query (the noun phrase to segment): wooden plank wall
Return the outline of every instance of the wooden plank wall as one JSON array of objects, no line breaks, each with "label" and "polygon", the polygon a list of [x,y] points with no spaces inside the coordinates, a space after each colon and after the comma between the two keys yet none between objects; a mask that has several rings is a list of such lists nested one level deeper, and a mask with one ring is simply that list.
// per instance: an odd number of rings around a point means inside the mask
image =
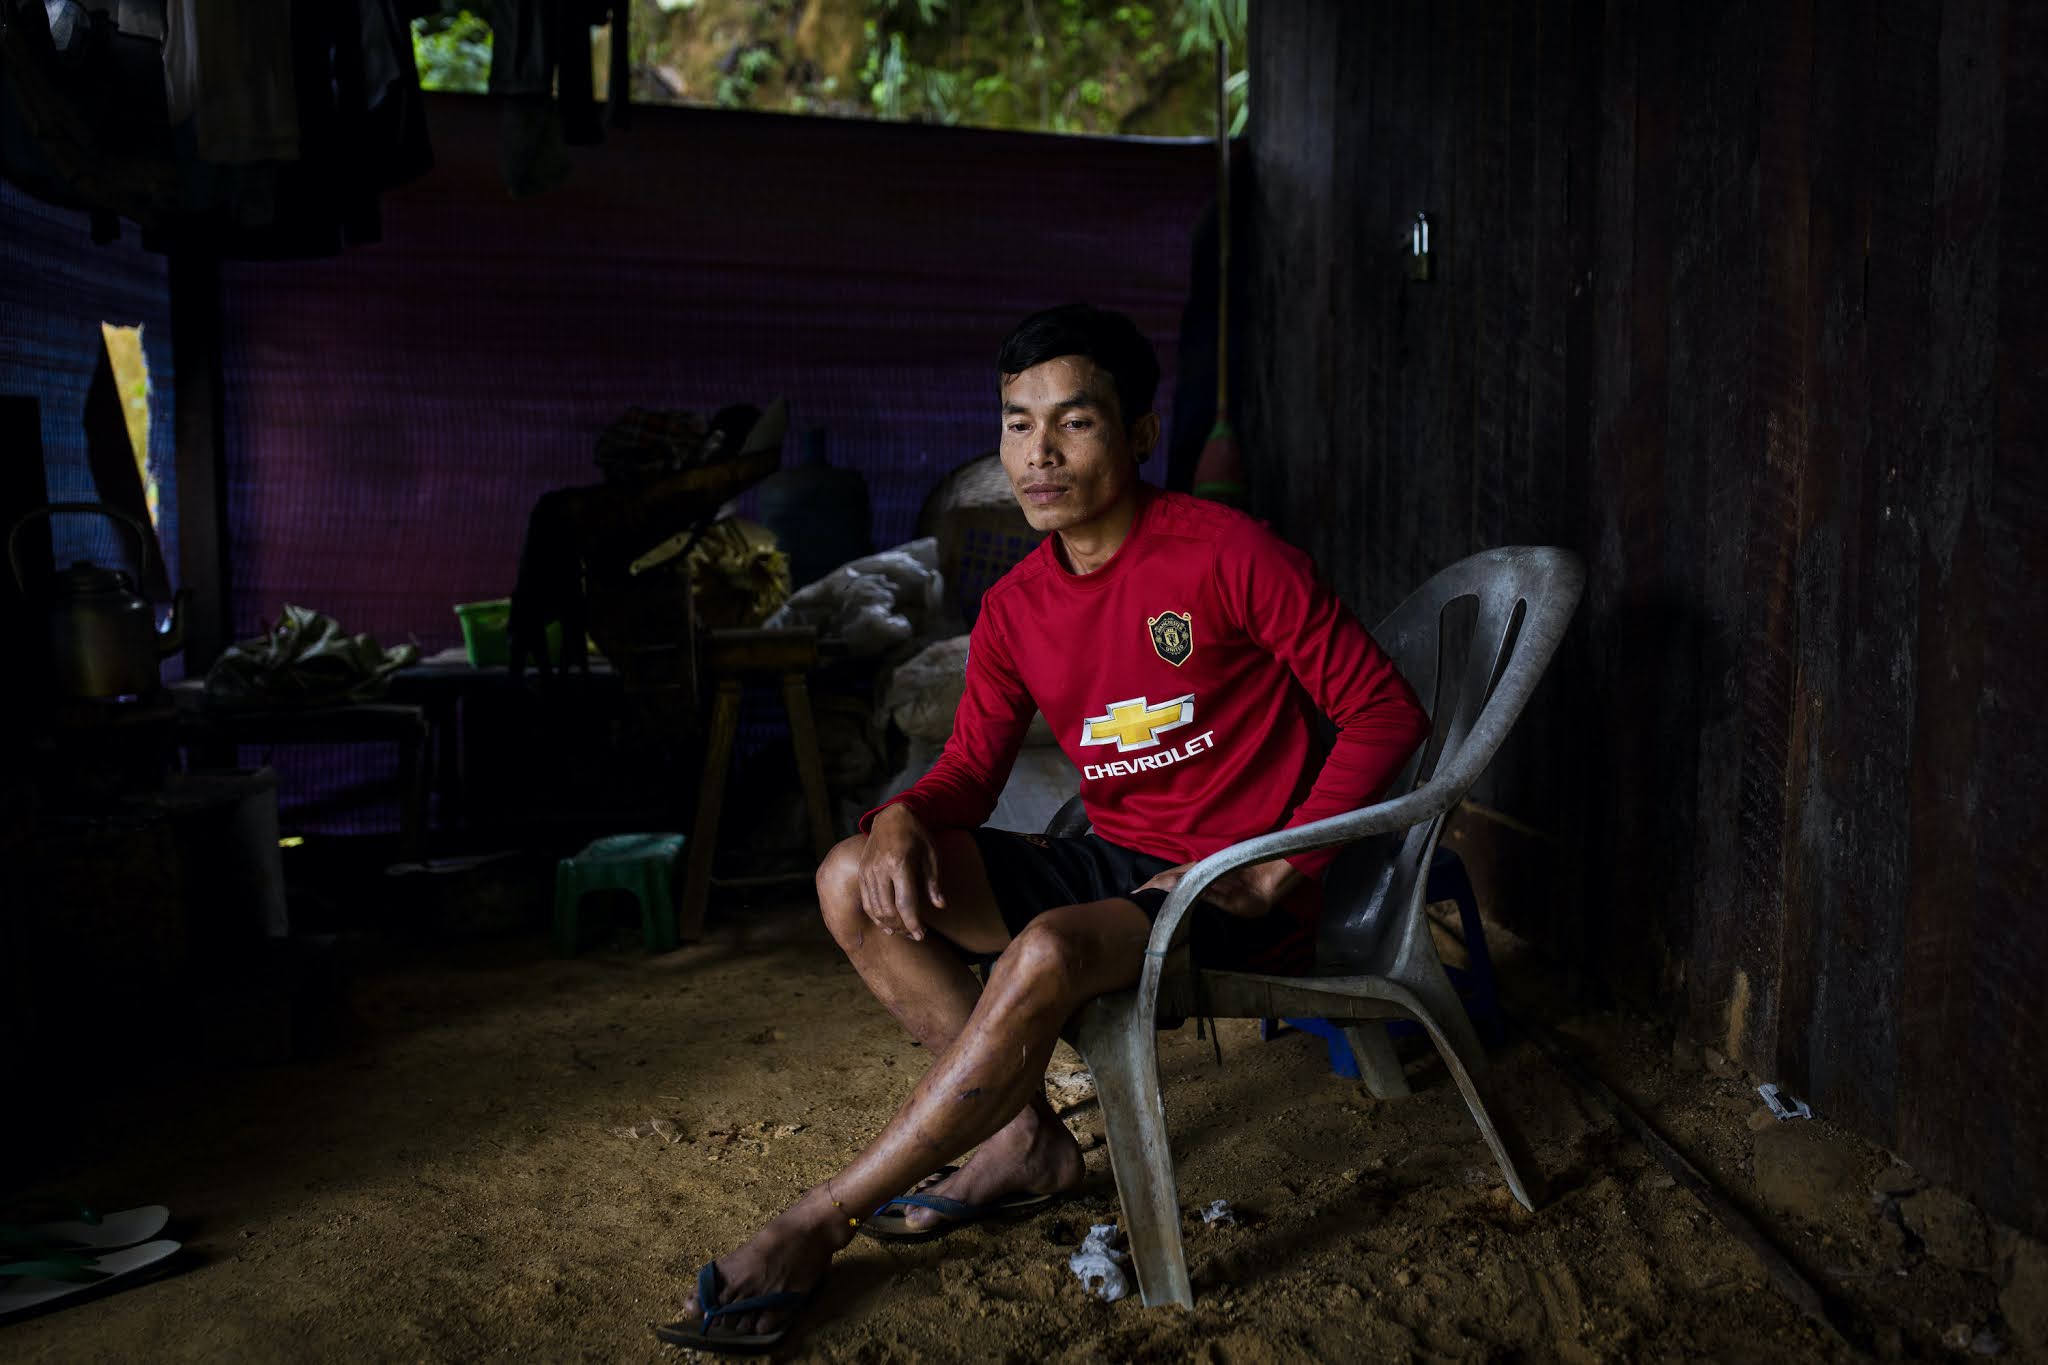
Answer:
[{"label": "wooden plank wall", "polygon": [[[1690,1030],[2037,1235],[2048,1234],[2048,743],[2048,640],[2039,588],[2048,565],[2048,159],[2048,6],[1996,0],[1737,0],[1706,7],[1591,0],[1454,0],[1428,7],[1331,0],[1262,0],[1254,6],[1247,290],[1252,373],[1242,412],[1258,510],[1308,547],[1369,620],[1442,564],[1493,543],[1568,543],[1587,557],[1590,587],[1572,641],[1481,798],[1556,841],[1554,873],[1508,907],[1519,925],[1596,981],[1664,1005]],[[1434,223],[1435,281],[1406,279],[1408,228],[1419,209]]]}]

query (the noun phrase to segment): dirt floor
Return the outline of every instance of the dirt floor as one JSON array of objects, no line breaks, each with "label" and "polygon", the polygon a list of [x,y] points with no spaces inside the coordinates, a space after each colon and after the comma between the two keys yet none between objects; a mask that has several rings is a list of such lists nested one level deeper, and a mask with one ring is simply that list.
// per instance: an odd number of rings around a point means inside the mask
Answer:
[{"label": "dirt floor", "polygon": [[[625,941],[569,962],[547,956],[543,938],[362,953],[349,995],[354,1027],[323,1061],[213,1073],[112,1104],[45,1187],[114,1206],[167,1202],[190,1251],[184,1273],[0,1329],[0,1357],[23,1361],[674,1360],[650,1329],[675,1314],[698,1264],[729,1247],[869,1139],[926,1065],[847,969],[805,906],[725,918],[708,943],[650,958]],[[1417,1056],[1414,1098],[1382,1104],[1329,1072],[1320,1041],[1296,1034],[1262,1044],[1250,1023],[1223,1024],[1221,1069],[1191,1026],[1162,1037],[1161,1055],[1198,1307],[1187,1313],[1091,1299],[1065,1264],[1089,1224],[1118,1217],[1095,1104],[1079,1098],[1067,1117],[1090,1152],[1086,1197],[1025,1221],[907,1248],[858,1239],[785,1357],[835,1361],[1831,1360],[1992,1354],[2043,1360],[2042,1248],[2013,1237],[1825,1121],[1779,1123],[1763,1113],[1750,1079],[1626,1015],[1562,1015],[1529,1007],[1761,1221],[1831,1298],[1854,1347],[1825,1336],[1771,1289],[1753,1257],[1527,1040],[1498,1052],[1504,1087],[1550,1183],[1550,1201],[1533,1216],[1513,1205],[1440,1065]],[[1197,1212],[1219,1198],[1235,1206],[1237,1226],[1204,1227]]]}]

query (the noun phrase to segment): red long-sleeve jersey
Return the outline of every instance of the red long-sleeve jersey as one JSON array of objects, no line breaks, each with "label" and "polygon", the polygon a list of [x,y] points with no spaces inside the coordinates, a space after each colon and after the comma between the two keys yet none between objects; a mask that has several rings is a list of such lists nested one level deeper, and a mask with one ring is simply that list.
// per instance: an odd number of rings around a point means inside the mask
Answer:
[{"label": "red long-sleeve jersey", "polygon": [[[1043,712],[1062,747],[1082,773],[1081,795],[1096,832],[1113,843],[1178,862],[1194,861],[1244,839],[1359,808],[1381,793],[1426,736],[1430,725],[1411,688],[1355,617],[1317,577],[1309,558],[1242,513],[1208,501],[1140,486],[1140,508],[1128,539],[1102,569],[1080,576],[1063,568],[1049,538],[985,594],[970,643],[964,693],[940,761],[899,799],[930,828],[977,828],[996,804],[1034,710]],[[1334,854],[1318,850],[1291,859],[1304,874],[1317,879]],[[1324,754],[1314,735],[1317,709],[1335,723],[1336,739]]]}]

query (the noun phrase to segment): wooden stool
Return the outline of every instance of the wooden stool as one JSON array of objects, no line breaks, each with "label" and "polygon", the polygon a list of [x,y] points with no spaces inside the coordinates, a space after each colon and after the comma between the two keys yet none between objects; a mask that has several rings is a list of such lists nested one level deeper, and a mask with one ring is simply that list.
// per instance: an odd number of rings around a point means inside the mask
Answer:
[{"label": "wooden stool", "polygon": [[812,873],[791,873],[718,879],[712,876],[722,804],[738,723],[743,681],[750,676],[772,675],[780,678],[815,856],[822,862],[835,840],[805,674],[818,662],[818,642],[815,630],[711,630],[705,639],[704,678],[716,688],[678,921],[678,932],[683,942],[699,939],[711,886],[762,886],[811,880]]}]

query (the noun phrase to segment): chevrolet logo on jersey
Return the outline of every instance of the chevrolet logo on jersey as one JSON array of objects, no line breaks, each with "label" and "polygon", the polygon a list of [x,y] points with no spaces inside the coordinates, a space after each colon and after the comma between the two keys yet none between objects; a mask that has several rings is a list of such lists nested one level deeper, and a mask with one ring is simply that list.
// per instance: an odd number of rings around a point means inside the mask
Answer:
[{"label": "chevrolet logo on jersey", "polygon": [[1143,697],[1110,703],[1105,715],[1086,719],[1080,740],[1082,746],[1115,744],[1120,752],[1157,747],[1160,734],[1192,723],[1194,719],[1194,694],[1188,694],[1153,706]]}]

